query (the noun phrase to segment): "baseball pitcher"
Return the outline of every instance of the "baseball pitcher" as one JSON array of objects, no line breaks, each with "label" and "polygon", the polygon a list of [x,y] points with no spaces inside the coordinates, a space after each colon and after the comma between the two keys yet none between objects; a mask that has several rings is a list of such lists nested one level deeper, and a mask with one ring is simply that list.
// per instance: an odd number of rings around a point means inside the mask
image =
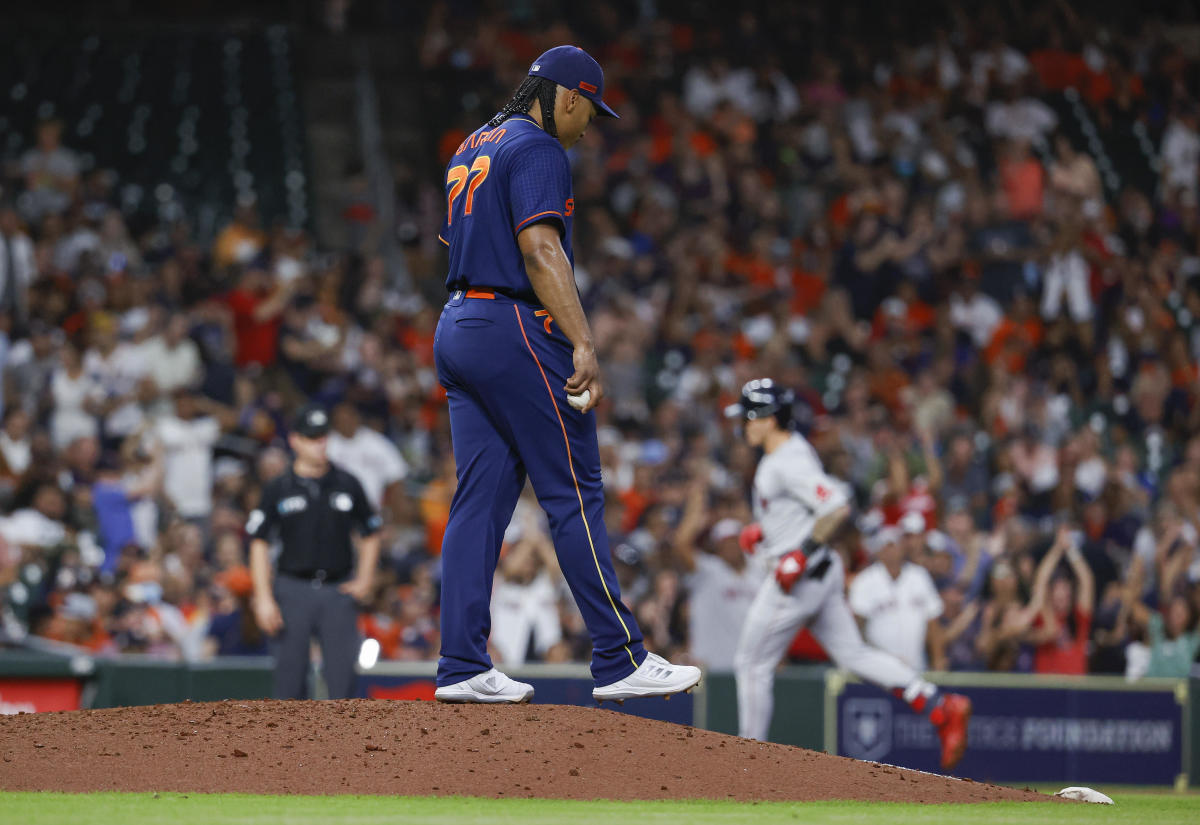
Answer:
[{"label": "baseball pitcher", "polygon": [[442,545],[442,642],[435,698],[445,702],[521,703],[531,700],[534,688],[495,670],[487,650],[492,585],[504,531],[528,477],[548,517],[557,558],[592,637],[593,698],[599,701],[670,695],[692,689],[702,677],[698,667],[672,664],[644,648],[641,631],[621,596],[605,530],[603,489],[594,410],[603,393],[592,335],[574,280],[571,238],[575,207],[567,154],[597,115],[617,116],[603,101],[603,72],[596,61],[576,46],[559,46],[544,53],[531,66],[526,79],[500,113],[461,144],[446,169],[446,217],[440,237],[449,249],[448,297],[434,338],[438,378],[446,390],[458,481]]}]

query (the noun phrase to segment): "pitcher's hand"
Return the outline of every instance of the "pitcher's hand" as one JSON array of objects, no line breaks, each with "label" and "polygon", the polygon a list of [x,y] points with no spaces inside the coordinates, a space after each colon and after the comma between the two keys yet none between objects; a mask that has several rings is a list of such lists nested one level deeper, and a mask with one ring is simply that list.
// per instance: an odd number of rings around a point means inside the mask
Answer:
[{"label": "pitcher's hand", "polygon": [[599,366],[594,347],[589,345],[575,347],[573,353],[573,363],[575,371],[564,387],[567,393],[571,395],[578,395],[587,390],[591,393],[589,403],[580,411],[585,413],[595,408],[598,404],[603,395]]}]

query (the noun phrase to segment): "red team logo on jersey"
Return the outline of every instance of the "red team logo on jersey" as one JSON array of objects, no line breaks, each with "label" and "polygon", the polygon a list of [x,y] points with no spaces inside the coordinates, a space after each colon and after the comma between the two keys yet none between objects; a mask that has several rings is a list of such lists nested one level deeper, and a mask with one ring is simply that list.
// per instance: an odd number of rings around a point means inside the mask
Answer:
[{"label": "red team logo on jersey", "polygon": [[828,499],[831,494],[831,490],[824,485],[818,484],[816,488],[816,496],[819,501],[824,501]]}]

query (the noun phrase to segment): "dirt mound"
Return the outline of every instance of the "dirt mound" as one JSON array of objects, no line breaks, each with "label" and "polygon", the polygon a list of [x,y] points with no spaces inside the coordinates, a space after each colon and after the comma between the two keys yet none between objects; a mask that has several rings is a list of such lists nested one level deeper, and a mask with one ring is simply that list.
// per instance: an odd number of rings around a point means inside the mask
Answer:
[{"label": "dirt mound", "polygon": [[547,705],[494,707],[377,700],[321,702],[230,701],[7,716],[0,719],[0,788],[7,790],[95,791],[100,790],[335,794],[452,795],[552,798],[794,800],[847,799],[885,801],[958,802],[1046,799],[1034,793],[942,777],[587,708]]}]

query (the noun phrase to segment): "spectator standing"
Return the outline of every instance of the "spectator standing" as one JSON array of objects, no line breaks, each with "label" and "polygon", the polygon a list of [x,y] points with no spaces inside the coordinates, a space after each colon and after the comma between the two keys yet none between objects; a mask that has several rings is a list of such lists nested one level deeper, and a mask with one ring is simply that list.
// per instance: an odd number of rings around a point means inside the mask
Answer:
[{"label": "spectator standing", "polygon": [[163,466],[161,451],[155,448],[149,470],[133,478],[126,476],[118,454],[103,455],[97,465],[97,476],[92,488],[92,499],[99,530],[99,539],[104,552],[104,560],[100,567],[102,572],[115,573],[125,548],[132,546],[136,548],[140,543],[135,526],[133,508],[135,501],[157,495],[162,484]]},{"label": "spectator standing", "polygon": [[14,407],[5,411],[0,429],[0,477],[11,483],[17,482],[29,469],[32,459],[32,449],[30,436],[31,422],[29,414],[21,407]]},{"label": "spectator standing", "polygon": [[1012,140],[1005,157],[1001,160],[999,171],[1002,185],[1007,201],[1010,215],[1019,220],[1031,220],[1041,215],[1044,203],[1045,171],[1039,161],[1033,157],[1029,142],[1023,139]]},{"label": "spectator standing", "polygon": [[1060,315],[1064,298],[1071,320],[1081,324],[1092,320],[1093,310],[1090,282],[1091,270],[1080,248],[1080,226],[1072,219],[1061,224],[1053,245],[1043,278],[1043,290],[1041,308],[1043,319],[1053,322]]},{"label": "spectator standing", "polygon": [[176,312],[170,315],[162,330],[142,343],[143,355],[149,367],[149,373],[159,394],[169,396],[179,389],[196,386],[202,375],[202,366],[198,347],[188,336],[188,319],[185,314]]},{"label": "spectator standing", "polygon": [[943,603],[928,572],[921,566],[905,559],[901,531],[894,527],[884,527],[871,539],[876,561],[856,576],[849,589],[849,606],[863,623],[864,637],[870,645],[887,651],[918,671],[926,671],[928,661],[927,648],[935,651],[934,659],[941,660],[941,625],[936,621],[943,611]]},{"label": "spectator standing", "polygon": [[273,365],[276,361],[281,316],[291,300],[298,280],[281,280],[273,285],[266,270],[252,266],[246,269],[237,287],[225,297],[232,314],[236,340],[235,363],[240,369],[254,364],[265,368]]},{"label": "spectator standing", "polygon": [[215,579],[213,589],[214,608],[207,627],[205,645],[208,656],[265,656],[269,652],[266,637],[256,623],[251,605],[253,583],[249,570],[243,566],[236,566],[219,573]]},{"label": "spectator standing", "polygon": [[1200,195],[1200,138],[1196,105],[1190,101],[1180,105],[1163,135],[1161,150],[1163,164],[1162,179],[1165,194],[1184,192],[1188,194],[1194,204]]},{"label": "spectator standing", "polygon": [[963,265],[957,284],[957,288],[950,298],[950,321],[955,329],[969,335],[976,348],[982,349],[988,345],[995,331],[1004,319],[1004,314],[996,300],[979,290],[980,273],[978,264],[972,261]]},{"label": "spectator standing", "polygon": [[206,401],[195,390],[183,387],[174,394],[174,413],[160,419],[154,431],[163,446],[165,458],[164,493],[181,518],[203,524],[212,511],[213,465],[213,447],[221,434],[221,424],[215,417],[205,414]]},{"label": "spectator standing", "polygon": [[100,433],[96,414],[100,409],[106,392],[97,377],[85,369],[79,349],[71,341],[63,344],[61,365],[53,372],[50,383],[50,391],[53,410],[50,422],[51,443],[56,450],[63,450],[77,438],[95,438]]},{"label": "spectator standing", "polygon": [[9,340],[24,336],[29,317],[29,289],[38,276],[38,272],[33,242],[22,229],[18,212],[10,206],[2,206],[0,210],[0,329]]},{"label": "spectator standing", "polygon": [[103,439],[112,446],[138,429],[144,421],[144,413],[139,401],[142,384],[149,370],[141,349],[119,340],[116,317],[108,313],[98,313],[90,319],[93,346],[84,355],[84,369],[103,390],[104,397],[100,405],[103,414],[102,425]]},{"label": "spectator standing", "polygon": [[984,664],[978,652],[977,643],[981,629],[981,610],[979,601],[966,599],[962,588],[957,585],[951,585],[940,592],[945,611],[937,620],[942,627],[942,652],[930,662],[932,669],[961,671],[982,670]]},{"label": "spectator standing", "polygon": [[1197,622],[1195,609],[1184,595],[1176,595],[1168,601],[1164,612],[1152,611],[1135,598],[1129,597],[1127,605],[1133,624],[1144,627],[1149,656],[1143,676],[1181,679],[1189,676],[1200,648],[1200,626]]},{"label": "spectator standing", "polygon": [[692,541],[677,542],[687,575],[685,581],[690,594],[689,625],[690,654],[693,660],[713,671],[732,672],[738,643],[748,610],[760,587],[764,569],[750,564],[737,541],[743,526],[737,519],[725,518],[713,525],[708,536],[713,552],[694,551]]},{"label": "spectator standing", "polygon": [[[1065,527],[1059,527],[1052,545],[1038,566],[1031,603],[1035,616],[1028,641],[1036,647],[1034,655],[1034,670],[1039,673],[1082,674],[1087,673],[1087,648],[1094,605],[1094,577],[1082,553],[1078,534]],[[1055,575],[1065,555],[1075,581],[1063,575]]]},{"label": "spectator standing", "polygon": [[234,214],[234,219],[218,233],[213,249],[214,262],[221,268],[235,264],[248,265],[262,252],[267,242],[267,236],[261,229],[259,215],[253,199],[239,204]]},{"label": "spectator standing", "polygon": [[[1055,139],[1056,160],[1050,169],[1050,185],[1057,199],[1062,197],[1077,199],[1082,203],[1085,209],[1097,214],[1103,205],[1102,199],[1103,195],[1100,178],[1094,162],[1086,152],[1077,151],[1068,136],[1060,134]],[[1069,208],[1069,201],[1062,205]]]},{"label": "spectator standing", "polygon": [[1031,666],[1022,660],[1022,643],[1036,611],[1029,609],[1021,597],[1020,584],[1014,567],[1006,558],[1000,558],[992,565],[982,614],[981,627],[976,646],[978,652],[988,670],[1004,672],[1020,669],[1027,671]]},{"label": "spectator standing", "polygon": [[28,218],[36,220],[48,215],[63,213],[71,203],[79,184],[80,164],[75,153],[61,145],[62,122],[56,118],[46,118],[37,125],[36,146],[27,151],[21,158],[21,170],[25,179],[27,197],[22,208]]},{"label": "spectator standing", "polygon": [[512,541],[498,564],[491,605],[492,623],[489,644],[499,655],[501,661],[508,665],[520,665],[529,659],[545,660],[552,649],[561,642],[563,634],[559,614],[557,585],[562,581],[553,545],[537,524],[537,519],[525,517],[509,528]]},{"label": "spectator standing", "polygon": [[372,507],[378,510],[383,505],[392,486],[404,480],[408,473],[408,467],[396,446],[381,433],[363,425],[357,409],[351,403],[341,403],[333,409],[332,428],[328,438],[328,454],[330,460],[352,472],[362,485]]}]

